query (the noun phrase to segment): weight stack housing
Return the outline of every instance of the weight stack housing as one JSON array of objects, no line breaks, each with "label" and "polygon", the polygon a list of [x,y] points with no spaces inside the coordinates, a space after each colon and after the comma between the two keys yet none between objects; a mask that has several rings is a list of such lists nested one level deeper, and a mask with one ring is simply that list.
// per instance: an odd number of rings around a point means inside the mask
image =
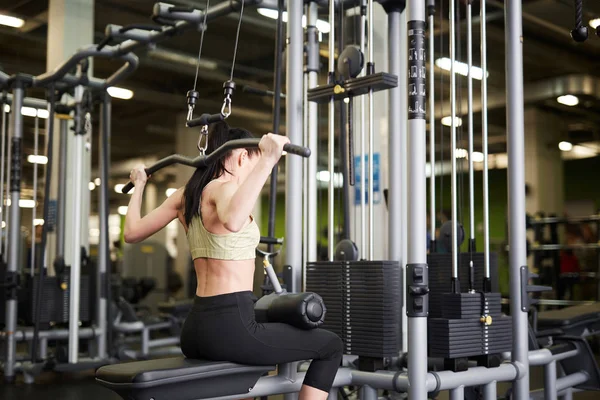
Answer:
[{"label": "weight stack housing", "polygon": [[[437,318],[442,316],[442,294],[451,292],[452,272],[452,258],[450,253],[444,254],[436,253],[428,254],[429,286],[429,317]],[[461,284],[460,291],[464,293],[468,292],[469,276],[469,265],[472,258],[475,271],[475,278],[474,287],[475,291],[484,291],[483,283],[485,275],[484,270],[484,253],[461,253],[459,256],[459,279]],[[490,273],[491,293],[499,292],[498,267],[498,260],[497,253],[490,252]]]},{"label": "weight stack housing", "polygon": [[[40,319],[41,325],[47,325],[51,323],[61,324],[65,324],[69,322],[69,307],[70,287],[69,282],[70,278],[67,270],[64,281],[67,285],[67,290],[62,290],[59,278],[55,276],[44,276],[43,282]],[[24,283],[19,292],[19,300],[18,313],[21,323],[27,326],[34,325],[36,317],[36,302],[40,278],[38,274],[34,277],[26,276]],[[89,275],[81,275],[80,282],[80,295],[79,310],[81,322],[89,322],[91,317],[90,279]]]},{"label": "weight stack housing", "polygon": [[[338,262],[314,262],[307,265],[306,290],[318,294],[322,297],[327,308],[327,316],[322,327],[335,333],[342,338],[345,353],[358,356],[366,360],[374,360],[397,356],[401,342],[401,324],[402,284],[400,263],[389,261],[340,261]],[[366,362],[375,365],[377,362]]]}]

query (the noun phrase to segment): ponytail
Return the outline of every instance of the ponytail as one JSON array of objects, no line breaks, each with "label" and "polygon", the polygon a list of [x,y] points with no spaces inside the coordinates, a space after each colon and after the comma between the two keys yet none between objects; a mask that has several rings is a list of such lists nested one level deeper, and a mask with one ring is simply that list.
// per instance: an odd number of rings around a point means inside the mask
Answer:
[{"label": "ponytail", "polygon": [[[226,173],[230,173],[225,166],[226,159],[230,156],[231,152],[230,151],[213,163],[205,167],[197,168],[192,176],[185,186],[183,198],[184,204],[184,215],[186,223],[189,226],[193,217],[200,214],[200,204],[202,192],[208,183]],[[208,136],[208,141],[206,154],[209,154],[230,140],[253,138],[253,134],[244,129],[238,128],[231,128],[224,120],[211,125]],[[246,149],[250,155],[258,154],[261,151],[257,148]]]}]

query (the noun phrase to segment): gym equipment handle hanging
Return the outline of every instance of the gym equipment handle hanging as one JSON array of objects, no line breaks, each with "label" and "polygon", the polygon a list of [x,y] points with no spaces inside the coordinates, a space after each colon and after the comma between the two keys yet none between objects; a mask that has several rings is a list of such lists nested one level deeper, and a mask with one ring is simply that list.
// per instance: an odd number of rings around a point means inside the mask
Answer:
[{"label": "gym equipment handle hanging", "polygon": [[[243,148],[254,148],[259,147],[260,139],[241,139],[237,140],[232,140],[227,142],[208,155],[203,155],[193,158],[187,157],[177,154],[166,157],[160,160],[155,164],[145,169],[146,174],[150,175],[168,166],[175,164],[181,164],[197,168],[204,167],[214,162],[222,157],[231,150]],[[291,144],[287,144],[282,148],[285,152],[307,158],[311,156],[311,149],[302,146]],[[128,182],[122,189],[122,194],[127,194],[133,187],[133,182]]]}]

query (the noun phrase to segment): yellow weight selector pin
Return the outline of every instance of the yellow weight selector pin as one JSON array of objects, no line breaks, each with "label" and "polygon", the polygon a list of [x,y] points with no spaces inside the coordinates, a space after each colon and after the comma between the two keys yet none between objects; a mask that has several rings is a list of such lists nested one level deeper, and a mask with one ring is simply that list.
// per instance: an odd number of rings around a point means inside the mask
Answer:
[{"label": "yellow weight selector pin", "polygon": [[491,325],[493,320],[492,321],[492,317],[489,315],[485,316],[482,316],[480,319],[480,321],[486,325]]},{"label": "yellow weight selector pin", "polygon": [[345,92],[345,89],[343,87],[338,84],[334,86],[334,94],[341,94]]},{"label": "yellow weight selector pin", "polygon": [[60,286],[63,291],[66,291],[68,287],[68,284],[66,282],[62,282]]}]

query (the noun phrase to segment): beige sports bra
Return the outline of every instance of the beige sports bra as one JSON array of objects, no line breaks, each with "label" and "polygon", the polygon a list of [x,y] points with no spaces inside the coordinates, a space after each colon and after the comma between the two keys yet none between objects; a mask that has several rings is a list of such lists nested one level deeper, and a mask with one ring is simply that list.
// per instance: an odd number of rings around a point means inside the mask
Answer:
[{"label": "beige sports bra", "polygon": [[224,260],[244,260],[253,259],[257,256],[255,252],[260,240],[260,231],[253,217],[250,223],[248,224],[238,232],[225,234],[215,234],[206,230],[199,215],[195,215],[192,219],[187,231],[187,238],[191,253],[193,259],[202,258],[208,258]]}]

